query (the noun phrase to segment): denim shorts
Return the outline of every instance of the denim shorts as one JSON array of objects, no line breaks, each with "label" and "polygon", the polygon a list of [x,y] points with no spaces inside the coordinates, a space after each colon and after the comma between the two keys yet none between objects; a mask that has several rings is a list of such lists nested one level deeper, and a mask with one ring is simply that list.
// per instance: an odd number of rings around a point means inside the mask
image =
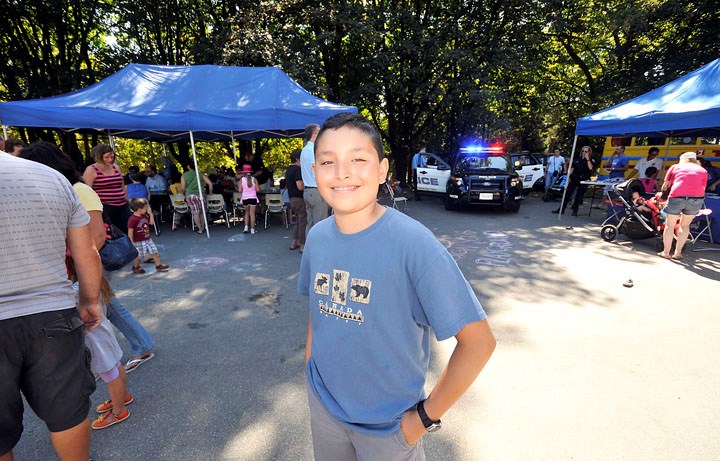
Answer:
[{"label": "denim shorts", "polygon": [[676,215],[682,214],[688,216],[694,216],[699,212],[704,202],[704,197],[670,197],[663,211],[667,214]]},{"label": "denim shorts", "polygon": [[87,419],[90,406],[90,396],[95,389],[95,381],[90,370],[90,355],[85,347],[83,323],[75,308],[39,313],[0,321],[0,409],[0,456],[13,449],[22,434],[23,405],[21,393],[25,396],[29,405],[51,432],[58,432],[73,428]]}]

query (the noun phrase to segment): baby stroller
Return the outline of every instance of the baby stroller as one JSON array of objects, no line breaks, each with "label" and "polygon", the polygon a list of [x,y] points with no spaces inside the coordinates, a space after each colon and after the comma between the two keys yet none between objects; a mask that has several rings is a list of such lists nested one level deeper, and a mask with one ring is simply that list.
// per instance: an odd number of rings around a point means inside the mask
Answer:
[{"label": "baby stroller", "polygon": [[663,226],[658,205],[654,198],[645,201],[644,205],[651,209],[651,212],[641,212],[635,207],[632,197],[634,191],[642,197],[644,193],[644,187],[640,179],[632,179],[611,186],[618,204],[622,205],[622,213],[617,224],[604,224],[601,230],[601,236],[603,240],[610,242],[615,240],[619,232],[625,235],[632,240],[656,238],[656,249],[662,250],[663,246],[662,237]]},{"label": "baby stroller", "polygon": [[545,203],[555,199],[562,198],[567,178],[567,174],[556,171],[554,177],[554,181],[548,191],[543,195],[542,199]]}]

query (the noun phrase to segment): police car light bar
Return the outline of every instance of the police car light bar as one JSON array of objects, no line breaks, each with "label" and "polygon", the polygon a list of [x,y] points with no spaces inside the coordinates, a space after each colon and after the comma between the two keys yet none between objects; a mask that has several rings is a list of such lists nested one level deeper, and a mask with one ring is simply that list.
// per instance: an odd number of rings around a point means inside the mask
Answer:
[{"label": "police car light bar", "polygon": [[489,147],[480,145],[475,145],[463,147],[460,148],[460,151],[466,153],[485,153],[498,154],[503,152],[503,146],[495,144]]}]

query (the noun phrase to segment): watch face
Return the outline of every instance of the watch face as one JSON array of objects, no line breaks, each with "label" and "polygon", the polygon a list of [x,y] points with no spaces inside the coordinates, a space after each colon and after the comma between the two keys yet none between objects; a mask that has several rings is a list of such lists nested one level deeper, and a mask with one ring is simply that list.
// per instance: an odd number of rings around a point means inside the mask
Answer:
[{"label": "watch face", "polygon": [[430,425],[430,426],[426,428],[427,432],[434,432],[440,429],[441,428],[441,424],[438,422],[439,423],[434,423]]}]

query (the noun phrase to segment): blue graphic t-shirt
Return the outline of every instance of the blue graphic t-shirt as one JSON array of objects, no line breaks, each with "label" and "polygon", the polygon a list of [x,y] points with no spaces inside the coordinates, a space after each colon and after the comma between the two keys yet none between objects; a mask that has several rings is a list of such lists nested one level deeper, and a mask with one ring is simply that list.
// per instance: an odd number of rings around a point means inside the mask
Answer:
[{"label": "blue graphic t-shirt", "polygon": [[[621,155],[619,156],[613,156],[611,159],[611,168],[614,169],[622,168],[628,165],[629,161],[625,155]],[[610,179],[617,178],[624,178],[626,172],[622,171],[612,171],[608,174]]]},{"label": "blue graphic t-shirt", "polygon": [[369,228],[356,234],[341,234],[336,227],[334,217],[321,221],[309,233],[302,260],[298,284],[299,293],[308,296],[312,323],[312,353],[306,369],[309,386],[330,413],[340,422],[359,431],[380,435],[391,434],[398,430],[402,414],[424,397],[424,385],[429,361],[430,327],[439,341],[455,335],[467,324],[485,319],[486,315],[471,288],[451,256],[428,229],[409,217],[392,209],[387,209],[382,217]]}]

